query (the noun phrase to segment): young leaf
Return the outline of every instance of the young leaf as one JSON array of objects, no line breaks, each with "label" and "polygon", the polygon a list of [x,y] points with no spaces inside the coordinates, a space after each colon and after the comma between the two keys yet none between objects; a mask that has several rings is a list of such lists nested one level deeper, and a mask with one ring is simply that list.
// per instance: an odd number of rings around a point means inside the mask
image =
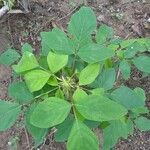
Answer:
[{"label": "young leaf", "polygon": [[25,52],[24,52],[22,57],[18,64],[17,65],[13,65],[13,69],[14,69],[16,73],[20,73],[33,69],[37,68],[39,65],[34,55],[31,53],[27,51]]},{"label": "young leaf", "polygon": [[113,121],[109,122],[110,124],[110,125],[103,129],[104,139],[103,149],[105,150],[109,150],[110,149],[117,143],[118,139],[122,137],[123,138],[127,138],[129,134],[132,134],[134,129],[133,127],[133,123],[129,120],[127,122],[118,120]]},{"label": "young leaf", "polygon": [[144,117],[140,117],[138,118],[134,121],[138,129],[140,129],[142,131],[146,131],[150,130],[150,120]]},{"label": "young leaf", "polygon": [[0,57],[0,64],[2,64],[6,66],[12,65],[15,61],[17,61],[20,57],[19,53],[15,52],[17,51],[13,49],[8,49],[8,50],[1,54]]},{"label": "young leaf", "polygon": [[58,86],[58,82],[56,78],[53,76],[51,76],[48,81],[47,84],[51,85],[52,86]]},{"label": "young leaf", "polygon": [[63,92],[60,88],[56,91],[55,96],[56,97],[63,99],[64,99],[64,93]]},{"label": "young leaf", "polygon": [[19,114],[21,111],[21,106],[20,108],[19,104],[15,103],[11,103],[3,100],[0,100],[0,131],[4,131],[8,129],[14,124],[16,120],[19,115]]},{"label": "young leaf", "polygon": [[120,64],[119,69],[120,69],[124,79],[127,80],[130,76],[131,71],[131,67],[128,62],[129,61],[123,60],[122,60]]},{"label": "young leaf", "polygon": [[86,97],[87,95],[87,93],[81,89],[79,88],[77,88],[73,95],[73,99],[76,101],[81,99],[82,98]]},{"label": "young leaf", "polygon": [[27,43],[25,43],[22,47],[22,53],[26,52],[27,51],[31,53],[33,52],[33,49],[31,45]]},{"label": "young leaf", "polygon": [[26,83],[31,93],[32,92],[37,91],[43,88],[43,87],[47,82],[50,77],[50,74],[48,72],[41,70],[34,70],[32,71],[31,71],[25,74],[24,77]]},{"label": "young leaf", "polygon": [[65,66],[67,65],[68,60],[68,56],[66,55],[61,55],[53,53],[54,52],[49,52],[48,57],[47,55],[47,60],[49,67],[49,69],[53,72],[51,73],[56,73],[57,72]]},{"label": "young leaf", "polygon": [[141,71],[146,73],[150,73],[150,65],[149,67],[150,61],[150,57],[148,56],[138,56],[140,57],[136,57],[133,61],[134,65]]},{"label": "young leaf", "polygon": [[114,82],[115,84],[116,77],[116,73],[114,68],[111,68],[104,70],[97,78],[95,81],[95,82],[92,83],[91,86],[95,88],[104,88],[106,90],[111,90],[109,89],[113,88]]},{"label": "young leaf", "polygon": [[98,75],[100,71],[100,64],[98,63],[94,63],[96,64],[90,64],[83,69],[80,74],[79,79],[79,85],[86,85],[91,83],[95,80]]},{"label": "young leaf", "polygon": [[51,98],[48,98],[42,102],[40,102],[34,110],[31,116],[31,118],[30,120],[33,125],[40,128],[48,128],[52,127],[61,123],[65,120],[69,113],[71,108],[71,104],[64,100],[59,98],[53,97],[49,97]]},{"label": "young leaf", "polygon": [[9,96],[15,100],[17,102],[22,104],[31,102],[33,99],[34,98],[33,95],[29,90],[24,82],[15,82],[17,83],[12,83],[9,85],[8,92]]},{"label": "young leaf", "polygon": [[90,95],[85,97],[84,98],[77,101],[75,101],[75,106],[76,108],[82,116],[89,120],[98,121],[107,121],[119,119],[125,115],[126,115],[127,111],[124,107],[117,103],[107,98],[108,97],[94,95]]},{"label": "young leaf", "polygon": [[134,91],[127,87],[123,86],[121,86],[121,87],[117,89],[112,92],[112,96],[113,100],[119,103],[124,106],[128,109],[131,110],[131,109],[139,107],[144,106],[145,103],[144,102]]},{"label": "young leaf", "polygon": [[113,34],[113,29],[110,27],[104,24],[102,24],[98,30],[97,34],[96,35],[96,39],[97,43],[102,44],[103,44],[112,38]]},{"label": "young leaf", "polygon": [[99,141],[95,134],[83,123],[78,120],[75,121],[70,134],[67,144],[67,149],[70,150],[99,150]]},{"label": "young leaf", "polygon": [[57,126],[56,127],[57,130],[54,136],[55,137],[55,141],[58,142],[63,142],[67,141],[72,127],[73,125],[74,119],[73,115],[70,115],[65,119],[66,120]]},{"label": "young leaf", "polygon": [[79,48],[81,44],[82,46],[84,42],[85,43],[86,39],[88,41],[90,40],[88,40],[91,34],[96,28],[96,17],[94,13],[91,9],[91,8],[86,7],[82,7],[80,10],[73,15],[72,16],[70,22],[69,21],[68,31],[71,36],[73,36],[73,38],[79,46]]},{"label": "young leaf", "polygon": [[50,51],[51,50],[52,50],[57,53],[62,54],[68,55],[73,54],[73,49],[71,47],[67,37],[64,32],[57,28],[55,28],[50,32],[42,32],[41,35],[42,41],[42,45],[45,45],[46,48],[48,48],[47,53],[46,51],[47,55]]},{"label": "young leaf", "polygon": [[98,44],[92,43],[90,44],[83,46],[85,47],[80,48],[78,54],[81,59],[88,63],[94,63],[98,62],[103,61],[114,56],[115,54],[115,52],[113,50]]},{"label": "young leaf", "polygon": [[45,137],[49,130],[50,129],[43,129],[33,126],[30,122],[30,118],[33,112],[37,105],[38,104],[32,104],[25,114],[25,124],[28,131],[32,136],[34,139],[36,147],[37,146],[39,146],[43,141]]}]

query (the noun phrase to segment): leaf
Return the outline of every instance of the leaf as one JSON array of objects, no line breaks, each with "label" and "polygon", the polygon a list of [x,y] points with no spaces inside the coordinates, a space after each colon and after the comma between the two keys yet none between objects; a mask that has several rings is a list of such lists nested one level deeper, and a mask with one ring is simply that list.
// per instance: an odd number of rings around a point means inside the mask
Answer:
[{"label": "leaf", "polygon": [[76,44],[74,44],[79,46],[77,47],[75,46],[77,50],[82,45],[85,45],[82,43],[86,43],[84,42],[89,41],[89,38],[92,33],[96,28],[96,17],[94,13],[91,9],[92,8],[86,7],[81,7],[81,9],[72,15],[71,19],[68,26],[68,31],[70,35],[71,35],[73,40],[74,40]]},{"label": "leaf", "polygon": [[83,123],[78,120],[75,121],[70,134],[67,144],[67,149],[70,150],[99,150],[99,143],[98,139],[94,133]]},{"label": "leaf", "polygon": [[134,90],[134,91],[137,95],[137,97],[138,95],[140,99],[141,97],[141,101],[142,99],[145,103],[146,97],[145,92],[142,88],[138,87],[137,86]]},{"label": "leaf", "polygon": [[56,78],[53,76],[51,76],[48,81],[47,84],[51,85],[52,86],[58,86],[58,82]]},{"label": "leaf", "polygon": [[46,48],[44,53],[47,55],[50,51],[51,50],[52,50],[57,53],[67,55],[73,54],[73,49],[71,47],[67,37],[64,32],[57,28],[55,28],[50,32],[41,32],[42,44],[44,47],[45,48]]},{"label": "leaf", "polygon": [[127,87],[123,86],[121,86],[121,87],[113,91],[111,95],[112,95],[112,99],[117,102],[124,106],[128,109],[131,110],[131,109],[139,107],[144,106],[144,104],[145,104],[143,100],[141,100],[141,99],[134,91]]},{"label": "leaf", "polygon": [[79,49],[78,56],[83,60],[88,63],[94,63],[98,62],[103,61],[114,56],[115,54],[113,50],[98,44],[91,43],[91,44],[86,45],[83,47]]},{"label": "leaf", "polygon": [[11,65],[20,58],[20,57],[19,53],[15,52],[17,51],[13,49],[8,49],[8,50],[1,54],[0,57],[0,64],[7,66],[10,66]]},{"label": "leaf", "polygon": [[49,68],[47,61],[47,56],[45,56],[41,55],[38,61],[39,61],[40,68],[41,67],[45,69],[48,70]]},{"label": "leaf", "polygon": [[73,125],[74,119],[73,115],[70,115],[65,119],[66,120],[57,126],[56,127],[57,131],[55,133],[54,138],[55,136],[55,141],[58,142],[63,142],[67,141],[72,127]]},{"label": "leaf", "polygon": [[86,97],[77,101],[75,101],[75,106],[76,108],[82,116],[89,120],[98,121],[107,121],[119,119],[125,115],[126,115],[127,111],[124,107],[117,103],[107,98],[108,97],[94,95],[90,95]]},{"label": "leaf", "polygon": [[119,66],[119,68],[122,74],[124,79],[127,80],[130,76],[131,71],[131,67],[128,62],[129,61],[123,60],[122,60]]},{"label": "leaf", "polygon": [[33,99],[34,98],[33,95],[29,90],[24,82],[13,82],[15,83],[11,83],[9,86],[8,91],[9,96],[15,100],[17,102],[21,104],[23,104],[31,102]]},{"label": "leaf", "polygon": [[124,57],[126,58],[130,58],[134,57],[137,52],[142,52],[146,51],[146,49],[145,45],[141,44],[140,43],[136,41],[137,42],[135,42],[127,47],[124,53]]},{"label": "leaf", "polygon": [[110,68],[105,70],[96,78],[98,79],[94,80],[96,81],[92,83],[91,86],[95,88],[104,88],[105,90],[109,90],[113,88],[113,86],[115,83],[116,77],[116,73],[114,68]]},{"label": "leaf", "polygon": [[97,43],[102,44],[103,44],[109,40],[113,37],[113,29],[110,27],[104,24],[102,24],[98,30],[97,34],[96,35],[96,39]]},{"label": "leaf", "polygon": [[37,146],[38,146],[43,142],[45,137],[47,134],[49,130],[50,129],[44,129],[33,126],[30,122],[30,118],[33,112],[37,105],[37,103],[36,105],[35,103],[31,105],[30,108],[28,108],[27,112],[25,114],[25,124],[28,131],[32,136],[34,139],[36,147]]},{"label": "leaf", "polygon": [[50,74],[48,72],[41,70],[34,70],[32,71],[31,71],[25,74],[24,77],[26,83],[31,93],[32,92],[37,91],[43,88],[43,87],[47,82],[50,77]]},{"label": "leaf", "polygon": [[150,61],[150,57],[146,56],[140,56],[133,59],[133,61],[134,65],[141,71],[146,73],[150,73],[150,65],[149,67]]},{"label": "leaf", "polygon": [[130,133],[131,135],[134,129],[133,127],[133,123],[129,120],[127,122],[118,120],[113,121],[109,122],[110,124],[110,125],[103,129],[103,130],[104,139],[103,150],[108,150],[115,146],[115,145],[117,142],[119,138],[124,137],[122,138],[127,138]]},{"label": "leaf", "polygon": [[105,90],[102,88],[96,88],[92,90],[91,89],[92,95],[103,96],[105,94]]},{"label": "leaf", "polygon": [[73,99],[76,101],[77,101],[87,96],[87,93],[81,89],[79,88],[77,88],[73,95]]},{"label": "leaf", "polygon": [[55,96],[56,97],[63,99],[64,99],[64,93],[63,92],[60,88],[56,91]]},{"label": "leaf", "polygon": [[47,57],[47,61],[49,66],[49,69],[53,72],[51,73],[56,73],[57,72],[61,69],[67,65],[68,60],[68,56],[66,55],[60,55],[50,52],[49,53]]},{"label": "leaf", "polygon": [[100,64],[98,63],[94,63],[96,64],[90,64],[83,69],[80,74],[79,79],[79,85],[86,85],[91,83],[95,80],[98,75],[100,71]]},{"label": "leaf", "polygon": [[49,128],[59,124],[63,122],[67,117],[69,113],[71,108],[71,104],[64,100],[59,98],[53,97],[49,97],[51,98],[48,98],[42,102],[39,103],[33,112],[30,120],[33,125],[40,128]]},{"label": "leaf", "polygon": [[18,64],[17,65],[13,65],[13,69],[14,69],[16,73],[20,73],[31,70],[32,69],[34,69],[38,67],[39,65],[34,55],[31,53],[27,51],[25,52],[24,52],[22,57]]},{"label": "leaf", "polygon": [[0,100],[0,131],[4,131],[10,128],[16,121],[17,117],[18,117],[20,112],[21,112],[21,106],[20,108],[19,104],[15,103],[11,103],[3,100]]},{"label": "leaf", "polygon": [[31,45],[27,43],[25,43],[24,45],[23,43],[22,49],[22,53],[23,53],[27,51],[31,53],[33,52],[33,49]]},{"label": "leaf", "polygon": [[134,121],[138,129],[140,129],[142,131],[146,131],[150,130],[150,120],[144,117],[140,117],[138,118]]}]

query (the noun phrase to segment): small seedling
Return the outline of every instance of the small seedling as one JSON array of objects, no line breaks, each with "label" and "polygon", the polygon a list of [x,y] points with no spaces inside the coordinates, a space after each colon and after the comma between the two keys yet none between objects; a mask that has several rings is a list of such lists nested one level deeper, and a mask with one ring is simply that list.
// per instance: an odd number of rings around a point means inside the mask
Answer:
[{"label": "small seedling", "polygon": [[[41,32],[42,46],[42,50],[41,55],[36,57],[32,52],[32,47],[27,44],[23,45],[22,56],[10,49],[0,56],[0,62],[7,65],[11,65],[15,73],[23,80],[11,83],[8,89],[8,93],[14,102],[0,100],[0,131],[4,131],[8,129],[14,124],[20,113],[24,113],[25,126],[35,141],[35,146],[41,145],[45,137],[54,126],[57,129],[54,136],[57,142],[67,142],[67,150],[99,150],[99,147],[102,143],[91,129],[98,128],[103,131],[104,142],[102,147],[105,150],[111,149],[120,138],[127,138],[133,131],[135,126],[142,131],[150,130],[150,120],[143,116],[150,112],[145,106],[146,99],[144,90],[138,87],[131,89],[123,84],[117,85],[118,80],[117,75],[118,70],[120,71],[123,79],[126,80],[130,78],[131,68],[133,65],[148,75],[150,72],[150,58],[146,52],[150,50],[150,39],[146,38],[126,40],[118,39],[113,39],[113,32],[112,28],[102,24],[97,31],[96,17],[91,9],[87,7],[83,7],[72,16],[67,29],[67,34],[55,27],[51,32]],[[14,63],[21,57],[20,61],[14,65]],[[13,58],[10,54],[14,53]],[[5,56],[5,61],[3,60]]]}]

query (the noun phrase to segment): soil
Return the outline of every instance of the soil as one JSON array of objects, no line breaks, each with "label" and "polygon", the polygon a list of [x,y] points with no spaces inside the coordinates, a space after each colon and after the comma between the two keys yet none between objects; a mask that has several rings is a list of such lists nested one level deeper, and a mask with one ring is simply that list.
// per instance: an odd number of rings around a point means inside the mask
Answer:
[{"label": "soil", "polygon": [[[95,12],[97,16],[98,25],[105,23],[113,27],[115,31],[115,35],[125,39],[143,37],[150,37],[150,24],[149,20],[150,16],[150,0],[31,0],[29,3],[29,13],[19,14],[8,14],[0,19],[0,53],[2,52],[10,45],[18,50],[21,49],[21,45],[26,42],[30,43],[34,47],[34,51],[37,55],[40,51],[40,38],[39,33],[42,31],[47,31],[55,27],[59,27],[65,31],[68,21],[72,13],[79,9],[82,4],[90,6]],[[10,150],[16,147],[16,149],[21,150],[30,150],[32,146],[32,140],[22,125],[17,122],[15,126],[6,132],[0,133],[0,150]],[[114,149],[119,150],[150,150],[150,132],[142,132],[135,130],[134,135],[129,137],[127,140],[120,140]],[[130,87],[134,87],[138,86],[146,90],[147,96],[147,105],[150,109],[150,77],[142,78],[140,72],[133,70],[132,77],[126,84]],[[0,65],[0,99],[8,99],[7,90],[8,85],[12,80],[11,72],[11,68]],[[66,149],[64,144],[54,142],[53,136],[50,132],[50,134],[45,141],[45,143],[38,149],[43,150],[64,150]],[[25,12],[26,8],[25,0],[22,0],[16,7],[24,12]]]}]

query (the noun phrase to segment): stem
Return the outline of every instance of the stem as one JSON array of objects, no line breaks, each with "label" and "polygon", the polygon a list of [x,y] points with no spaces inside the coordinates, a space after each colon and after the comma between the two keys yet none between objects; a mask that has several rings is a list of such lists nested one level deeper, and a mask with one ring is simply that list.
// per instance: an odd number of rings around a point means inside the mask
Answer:
[{"label": "stem", "polygon": [[52,92],[58,89],[58,88],[59,87],[55,88],[54,89],[47,92],[39,95],[34,98],[35,99],[39,98],[43,96]]}]

